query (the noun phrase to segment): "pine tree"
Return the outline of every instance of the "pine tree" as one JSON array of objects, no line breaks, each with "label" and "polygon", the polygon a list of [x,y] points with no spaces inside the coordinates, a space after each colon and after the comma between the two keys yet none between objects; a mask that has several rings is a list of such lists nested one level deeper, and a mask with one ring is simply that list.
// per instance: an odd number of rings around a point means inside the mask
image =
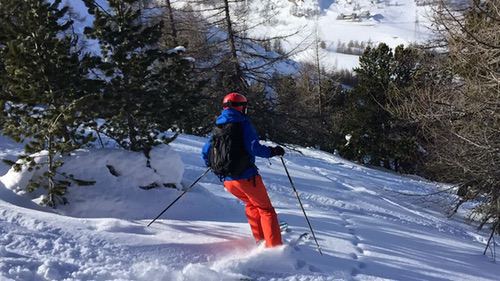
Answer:
[{"label": "pine tree", "polygon": [[397,47],[394,52],[386,44],[381,44],[376,48],[367,48],[360,60],[360,67],[355,69],[359,81],[349,97],[351,117],[345,120],[344,129],[344,134],[352,134],[350,144],[342,149],[344,157],[351,158],[377,166],[382,165],[386,168],[398,170],[401,163],[415,163],[418,157],[416,140],[414,128],[399,121],[390,110],[392,105],[391,92],[395,89],[402,89],[410,85],[417,67],[416,52],[411,48]]},{"label": "pine tree", "polygon": [[190,63],[181,57],[178,51],[160,49],[160,42],[163,21],[154,22],[146,18],[140,9],[142,1],[134,0],[123,1],[115,0],[109,0],[109,10],[104,10],[92,0],[84,1],[91,14],[95,16],[94,26],[86,28],[85,32],[90,38],[99,40],[102,58],[96,66],[103,74],[101,78],[106,83],[100,108],[100,117],[106,120],[105,124],[101,127],[101,131],[115,140],[124,148],[135,151],[141,151],[148,155],[150,149],[161,141],[159,137],[161,133],[169,129],[176,129],[188,112],[188,108],[196,106],[196,100],[192,97],[196,94],[195,86],[191,86]]},{"label": "pine tree", "polygon": [[[42,166],[48,167],[43,179],[34,179],[29,186],[30,191],[42,186],[48,189],[48,197],[42,202],[51,206],[66,202],[64,195],[73,178],[60,175],[57,170],[63,163],[61,156],[88,142],[91,138],[80,126],[85,120],[85,114],[79,109],[81,104],[86,102],[90,98],[89,91],[92,81],[86,78],[88,71],[75,48],[77,40],[69,31],[73,23],[68,17],[68,7],[59,8],[61,1],[18,0],[2,0],[0,8],[0,43],[1,81],[0,104],[5,106],[5,117],[3,133],[19,141],[26,140],[25,154],[19,158],[32,169],[38,169]],[[47,160],[40,163],[30,155],[44,150]],[[15,168],[21,168],[18,163]],[[87,58],[82,55],[83,61]]]}]

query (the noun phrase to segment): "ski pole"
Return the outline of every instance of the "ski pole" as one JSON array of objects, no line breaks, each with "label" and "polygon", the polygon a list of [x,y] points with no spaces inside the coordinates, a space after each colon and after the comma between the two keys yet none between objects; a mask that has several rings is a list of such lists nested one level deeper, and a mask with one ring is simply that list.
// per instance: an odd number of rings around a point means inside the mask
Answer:
[{"label": "ski pole", "polygon": [[293,182],[289,173],[283,157],[280,157],[281,160],[289,180],[292,187],[295,193],[301,208],[303,212],[305,218],[311,231],[313,237],[317,246],[317,248],[320,254],[323,255],[321,249],[321,248],[317,240],[314,232],[310,222],[306,214],[305,210],[301,201],[298,193]]},{"label": "ski pole", "polygon": [[156,217],[146,226],[148,227],[153,223],[164,213],[173,205],[185,194],[191,189],[195,186],[195,184],[205,176],[210,170],[210,168],[208,168],[205,172],[192,183],[185,191],[181,194],[169,205]]}]

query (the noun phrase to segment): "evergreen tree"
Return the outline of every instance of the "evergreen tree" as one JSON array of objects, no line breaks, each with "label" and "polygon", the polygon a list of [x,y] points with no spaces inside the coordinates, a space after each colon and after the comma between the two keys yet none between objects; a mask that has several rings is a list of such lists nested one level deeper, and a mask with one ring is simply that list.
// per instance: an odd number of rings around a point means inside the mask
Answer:
[{"label": "evergreen tree", "polygon": [[396,118],[391,112],[392,101],[391,94],[394,89],[401,89],[409,86],[417,68],[417,55],[415,49],[398,46],[394,52],[385,44],[381,44],[376,48],[367,48],[360,60],[360,67],[355,69],[358,79],[358,83],[349,96],[350,116],[345,121],[343,133],[352,135],[349,145],[342,149],[342,153],[346,157],[378,166],[382,165],[387,168],[398,170],[403,166],[409,167],[408,163],[416,163],[418,157],[416,140],[414,128]]},{"label": "evergreen tree", "polygon": [[[88,70],[81,60],[80,55],[75,49],[77,39],[69,33],[72,23],[68,16],[68,7],[60,8],[61,0],[52,1],[28,0],[24,1],[10,0],[2,0],[0,7],[0,77],[1,81],[0,104],[5,107],[5,118],[2,132],[18,141],[26,140],[25,155],[19,156],[31,169],[46,166],[45,178],[32,181],[27,189],[32,190],[42,186],[48,189],[48,197],[42,202],[54,207],[57,202],[65,203],[64,195],[67,187],[71,184],[72,177],[58,175],[57,170],[63,163],[60,157],[89,141],[91,137],[83,131],[81,125],[85,120],[85,114],[78,108],[88,100],[92,82],[86,78]],[[44,150],[48,160],[40,162],[29,155]],[[16,168],[20,169],[20,164],[16,164]],[[85,62],[86,57],[82,56]]]},{"label": "evergreen tree", "polygon": [[109,10],[103,10],[91,0],[84,0],[90,12],[95,16],[94,26],[86,28],[85,32],[90,38],[99,40],[102,60],[96,65],[102,72],[101,78],[106,84],[103,91],[103,98],[100,105],[100,116],[106,120],[105,124],[101,127],[101,131],[115,140],[124,148],[136,151],[143,151],[147,156],[152,146],[162,142],[159,138],[160,134],[169,129],[176,129],[189,112],[189,108],[196,106],[196,85],[192,86],[190,72],[190,62],[180,57],[180,50],[162,50],[159,43],[161,36],[163,21],[154,22],[146,18],[140,9],[142,0],[129,0],[125,1],[109,0]]}]

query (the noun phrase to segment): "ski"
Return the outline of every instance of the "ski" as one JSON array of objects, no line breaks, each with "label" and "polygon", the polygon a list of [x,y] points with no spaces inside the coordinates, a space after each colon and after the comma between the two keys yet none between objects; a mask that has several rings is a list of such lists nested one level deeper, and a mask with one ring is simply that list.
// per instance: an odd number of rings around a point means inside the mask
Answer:
[{"label": "ski", "polygon": [[[288,242],[287,243],[292,247],[296,248],[297,245],[310,239],[310,235],[308,232],[304,232],[296,238],[294,239],[288,240]],[[292,231],[287,222],[280,222],[279,224],[281,233],[284,235],[291,232]]]},{"label": "ski", "polygon": [[310,239],[310,234],[308,232],[304,232],[306,233],[303,233],[298,237],[294,240],[293,239],[290,243],[289,242],[290,246],[295,247],[298,245],[302,242],[304,242]]},{"label": "ski", "polygon": [[291,231],[289,227],[288,223],[284,222],[280,222],[279,225],[281,233],[289,232]]}]

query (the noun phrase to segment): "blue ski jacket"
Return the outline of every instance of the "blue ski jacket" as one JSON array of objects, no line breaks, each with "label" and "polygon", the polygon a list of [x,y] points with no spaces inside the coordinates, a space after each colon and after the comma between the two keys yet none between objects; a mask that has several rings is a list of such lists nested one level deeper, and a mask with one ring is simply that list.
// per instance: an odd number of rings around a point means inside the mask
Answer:
[{"label": "blue ski jacket", "polygon": [[[271,151],[270,147],[259,144],[259,137],[254,127],[251,123],[249,118],[244,114],[234,109],[230,108],[222,111],[220,116],[216,120],[217,125],[240,122],[242,123],[244,145],[250,157],[250,161],[255,164],[255,156],[266,158],[271,158]],[[258,170],[255,166],[246,170],[238,177],[225,177],[224,180],[230,180],[249,179],[258,174]],[[207,167],[209,166],[208,161],[209,150],[211,146],[210,138],[205,144],[202,150],[202,157]]]}]

